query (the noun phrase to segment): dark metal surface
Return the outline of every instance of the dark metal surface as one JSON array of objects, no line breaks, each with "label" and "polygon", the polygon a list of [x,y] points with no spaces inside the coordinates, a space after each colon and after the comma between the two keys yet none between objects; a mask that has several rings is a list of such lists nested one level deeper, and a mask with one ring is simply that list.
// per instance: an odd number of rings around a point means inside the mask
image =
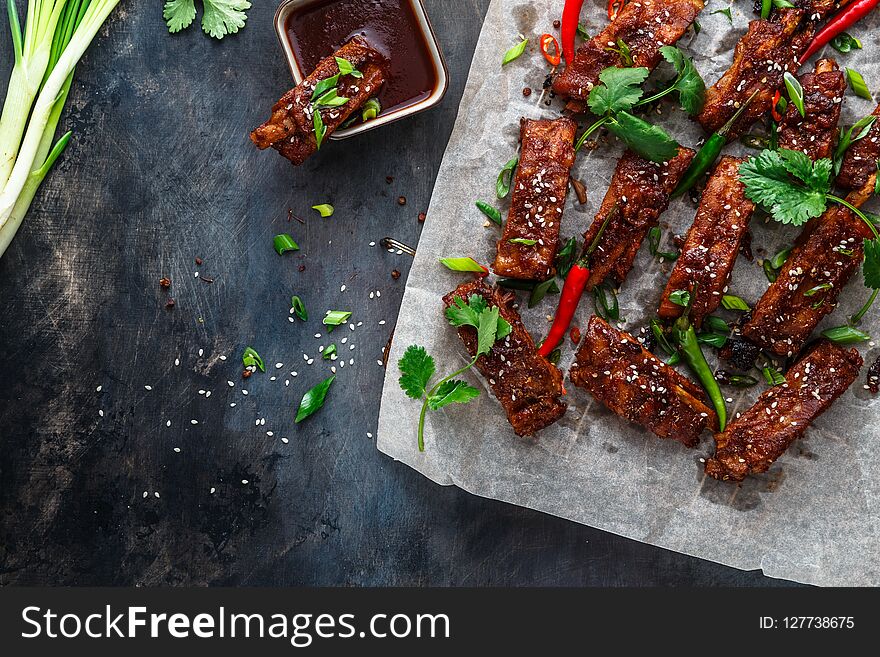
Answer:
[{"label": "dark metal surface", "polygon": [[[775,584],[771,580],[647,546],[546,515],[439,487],[378,452],[367,432],[375,432],[383,371],[378,362],[396,316],[411,259],[382,250],[377,244],[385,234],[415,245],[439,163],[453,123],[487,0],[432,0],[426,3],[449,64],[453,85],[440,108],[343,143],[333,143],[298,171],[273,153],[254,150],[247,137],[291,80],[271,26],[274,3],[256,2],[245,30],[218,43],[193,28],[181,35],[167,35],[159,3],[126,3],[81,64],[63,125],[76,131],[73,142],[39,195],[21,232],[0,264],[0,377],[0,584],[505,585]],[[352,310],[361,327],[333,332],[341,354],[356,361],[340,371],[321,414],[295,427],[293,417],[301,394],[329,373],[316,348],[329,342],[319,320],[326,309]],[[257,348],[268,370],[242,381],[240,354],[246,344]],[[291,293],[302,296],[312,316],[307,325],[287,321]],[[290,232],[303,250],[280,257],[272,250],[272,235]],[[168,311],[158,279],[170,276],[176,307]],[[309,206],[327,201],[336,207],[334,216],[322,220]],[[5,25],[0,73],[5,81],[11,60]],[[306,222],[288,222],[288,207]],[[303,352],[317,359],[307,366]]]}]

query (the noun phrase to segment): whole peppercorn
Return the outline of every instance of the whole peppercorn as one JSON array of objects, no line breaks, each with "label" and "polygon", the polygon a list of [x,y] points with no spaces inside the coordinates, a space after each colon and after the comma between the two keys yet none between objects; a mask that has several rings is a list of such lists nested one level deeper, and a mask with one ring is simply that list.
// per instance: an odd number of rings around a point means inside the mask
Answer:
[{"label": "whole peppercorn", "polygon": [[203,263],[202,259],[200,257],[196,257],[195,260],[195,264],[198,265],[202,265]]},{"label": "whole peppercorn", "polygon": [[159,284],[161,288],[165,289],[169,289],[171,286],[171,281],[168,277],[164,277],[159,280]]},{"label": "whole peppercorn", "polygon": [[398,199],[398,203],[401,207],[402,206],[406,205],[406,197],[402,196],[401,195]]},{"label": "whole peppercorn", "polygon": [[165,305],[166,309],[171,309],[175,306],[175,302],[173,298],[169,298]]},{"label": "whole peppercorn", "polygon": [[553,21],[553,27],[558,29],[560,26],[561,24],[559,19]]},{"label": "whole peppercorn", "polygon": [[252,373],[249,369],[245,369],[242,373],[242,377],[245,378],[245,379],[250,377]]},{"label": "whole peppercorn", "polygon": [[399,279],[401,275],[400,271],[396,270],[392,270],[391,275],[391,277],[395,280]]},{"label": "whole peppercorn", "polygon": [[524,87],[522,91],[524,97],[528,97],[530,96],[532,92],[531,88],[527,87]]},{"label": "whole peppercorn", "polygon": [[418,221],[423,224],[426,219],[426,213],[423,212],[418,215]]},{"label": "whole peppercorn", "polygon": [[300,264],[298,268],[298,271],[301,272],[305,271],[306,267],[304,264]]}]

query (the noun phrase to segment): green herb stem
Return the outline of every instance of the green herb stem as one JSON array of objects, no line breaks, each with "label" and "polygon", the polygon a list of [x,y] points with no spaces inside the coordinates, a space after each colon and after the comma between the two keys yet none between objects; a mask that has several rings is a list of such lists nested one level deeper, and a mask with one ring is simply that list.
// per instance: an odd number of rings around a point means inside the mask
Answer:
[{"label": "green herb stem", "polygon": [[418,430],[418,448],[420,452],[425,452],[424,433],[424,427],[430,398],[435,394],[441,385],[471,369],[475,364],[480,355],[478,354],[465,366],[444,378],[434,385],[426,395],[420,411]]},{"label": "green herb stem", "polygon": [[867,216],[858,208],[846,200],[831,194],[826,194],[826,198],[831,201],[839,204],[849,209],[865,223],[871,230],[875,239],[880,238],[880,234],[877,229]]},{"label": "green herb stem", "polygon": [[880,288],[873,290],[868,300],[857,313],[851,316],[850,320],[852,324],[858,325],[864,316],[874,303],[877,297],[880,292]]},{"label": "green herb stem", "polygon": [[577,152],[582,146],[588,136],[613,119],[611,116],[605,116],[597,121],[587,128],[578,140],[575,146],[575,152]]}]

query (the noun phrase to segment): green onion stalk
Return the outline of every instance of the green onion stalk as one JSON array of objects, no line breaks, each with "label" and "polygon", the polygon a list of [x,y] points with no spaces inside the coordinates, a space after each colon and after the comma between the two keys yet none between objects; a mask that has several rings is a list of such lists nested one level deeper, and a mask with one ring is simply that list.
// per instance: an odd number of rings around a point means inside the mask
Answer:
[{"label": "green onion stalk", "polygon": [[[36,49],[48,53],[38,94],[33,102],[33,110],[28,106],[21,112],[26,128],[15,136],[6,133],[6,122],[0,135],[0,144],[15,142],[14,163],[5,178],[0,200],[0,256],[2,256],[22,222],[40,185],[70,140],[69,132],[55,143],[54,136],[71,87],[75,67],[108,17],[121,0],[29,0],[28,15],[23,43],[27,43],[31,30],[43,39]],[[21,32],[13,0],[7,0],[18,67],[21,38]],[[10,83],[3,119],[16,105],[10,105],[10,95],[18,93],[14,71]],[[46,14],[49,4],[53,10],[51,14]],[[15,125],[10,117],[8,125]]]}]

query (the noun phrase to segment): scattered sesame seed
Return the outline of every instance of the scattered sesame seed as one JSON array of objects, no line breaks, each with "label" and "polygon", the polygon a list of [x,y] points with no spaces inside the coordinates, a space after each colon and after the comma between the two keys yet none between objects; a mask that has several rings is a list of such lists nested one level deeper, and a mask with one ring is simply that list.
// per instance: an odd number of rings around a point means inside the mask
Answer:
[{"label": "scattered sesame seed", "polygon": [[179,358],[176,358],[174,362],[175,367],[180,365],[180,361]]},{"label": "scattered sesame seed", "polygon": [[289,443],[289,439],[285,437],[282,437],[281,439],[282,443],[287,444]]},{"label": "scattered sesame seed", "polygon": [[147,498],[149,494],[148,491],[144,491],[142,495],[143,498]]},{"label": "scattered sesame seed", "polygon": [[216,487],[211,487],[209,492],[210,494],[214,494],[216,489],[214,488]]},{"label": "scattered sesame seed", "polygon": [[367,437],[371,439],[373,438],[373,434],[371,432],[367,432]]},{"label": "scattered sesame seed", "polygon": [[245,479],[242,479],[241,482],[243,485],[247,485],[249,484],[249,480]]},{"label": "scattered sesame seed", "polygon": [[191,419],[191,424],[193,425],[197,425],[199,422],[197,420],[193,419]]},{"label": "scattered sesame seed", "polygon": [[219,358],[221,361],[225,361],[227,360],[227,356],[223,355],[220,355]]},{"label": "scattered sesame seed", "polygon": [[346,289],[346,285],[342,284],[340,288],[340,292],[344,292]]},{"label": "scattered sesame seed", "polygon": [[101,392],[102,388],[102,387],[100,384],[98,387],[97,385],[96,392]]},{"label": "scattered sesame seed", "polygon": [[159,492],[154,492],[154,497],[158,499],[160,496]]},{"label": "scattered sesame seed", "polygon": [[200,348],[198,352],[198,356],[201,357],[203,356],[204,352],[204,350]]},{"label": "scattered sesame seed", "polygon": [[144,385],[144,389],[148,391],[150,391],[152,390],[152,386],[148,385]]},{"label": "scattered sesame seed", "polygon": [[180,453],[181,449],[178,447],[174,447],[173,450],[176,453]]},{"label": "scattered sesame seed", "polygon": [[100,417],[104,417],[104,412],[103,410],[99,410],[98,413]]},{"label": "scattered sesame seed", "polygon": [[248,390],[242,389],[242,394],[245,395],[249,395]]},{"label": "scattered sesame seed", "polygon": [[169,419],[166,423],[166,427],[170,427],[172,425],[172,421],[170,420]]}]

